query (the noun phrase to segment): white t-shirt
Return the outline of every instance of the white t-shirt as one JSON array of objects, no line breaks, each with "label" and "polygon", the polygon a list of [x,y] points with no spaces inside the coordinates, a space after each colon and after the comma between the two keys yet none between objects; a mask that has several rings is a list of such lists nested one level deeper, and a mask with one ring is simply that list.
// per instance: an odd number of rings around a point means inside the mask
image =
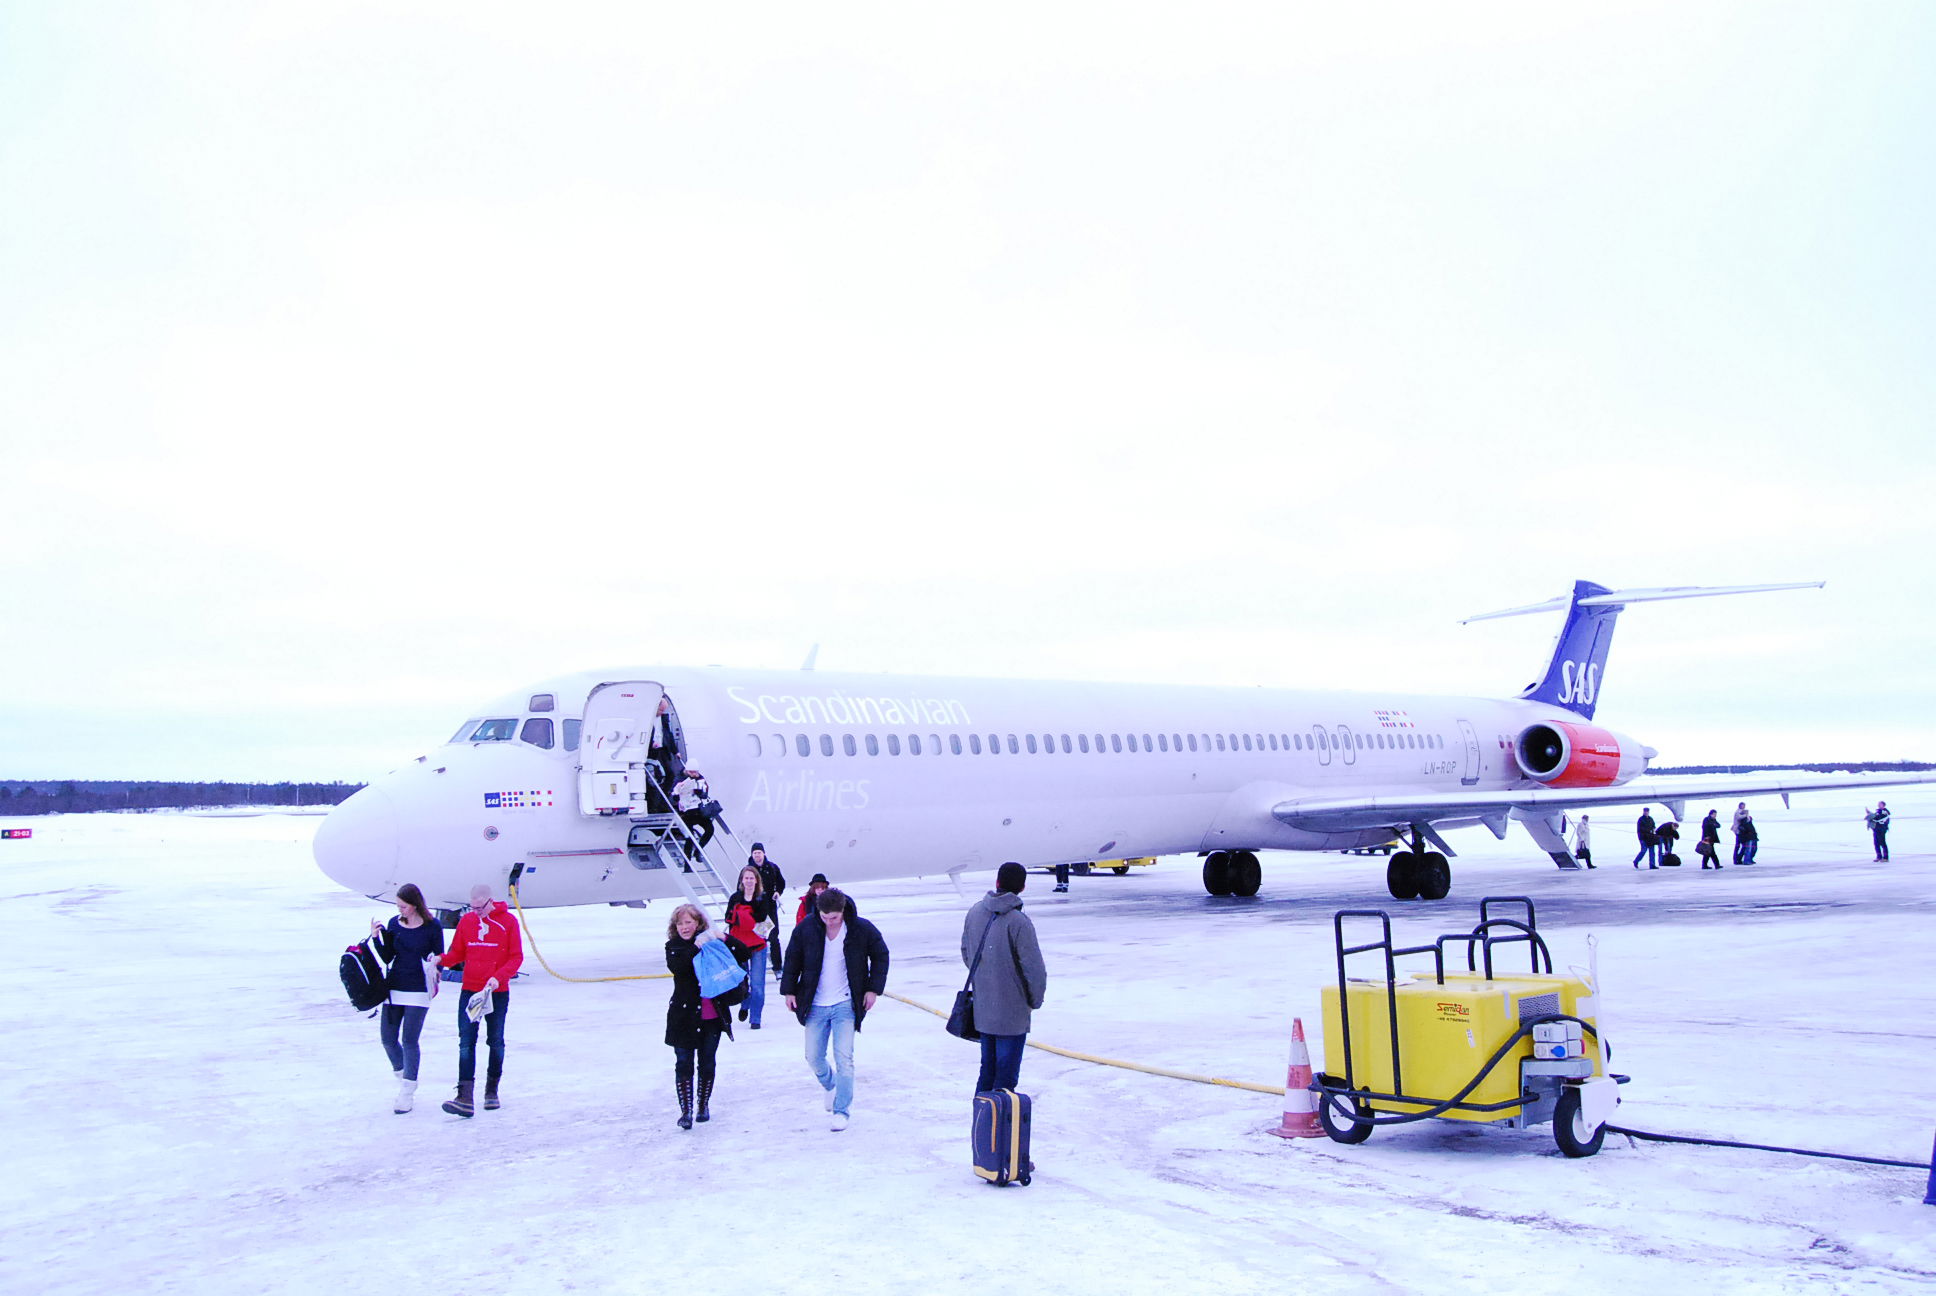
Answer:
[{"label": "white t-shirt", "polygon": [[844,956],[844,947],[847,931],[844,923],[839,934],[827,936],[820,973],[813,1000],[813,1006],[830,1006],[850,1001],[851,995]]}]

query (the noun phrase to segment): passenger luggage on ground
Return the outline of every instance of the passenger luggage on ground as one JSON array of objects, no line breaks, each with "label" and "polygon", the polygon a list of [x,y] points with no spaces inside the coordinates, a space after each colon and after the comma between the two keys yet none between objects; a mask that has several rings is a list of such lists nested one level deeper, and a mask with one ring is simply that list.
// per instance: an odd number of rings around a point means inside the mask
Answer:
[{"label": "passenger luggage on ground", "polygon": [[1683,864],[1681,858],[1676,854],[1670,852],[1662,857],[1660,862],[1662,867],[1679,867]]},{"label": "passenger luggage on ground", "polygon": [[1030,1183],[1034,1167],[1030,1159],[1030,1142],[1032,1107],[1030,1096],[1011,1090],[1000,1089],[975,1094],[971,1137],[975,1173],[984,1180],[997,1185],[1016,1183],[1026,1186]]}]

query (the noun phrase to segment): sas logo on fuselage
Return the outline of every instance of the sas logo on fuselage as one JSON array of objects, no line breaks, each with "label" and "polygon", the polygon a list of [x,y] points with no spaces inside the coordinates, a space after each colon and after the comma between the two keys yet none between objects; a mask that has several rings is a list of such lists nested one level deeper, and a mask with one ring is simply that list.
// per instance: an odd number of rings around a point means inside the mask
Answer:
[{"label": "sas logo on fuselage", "polygon": [[1599,668],[1598,664],[1583,664],[1570,660],[1561,662],[1561,680],[1557,701],[1563,704],[1592,705],[1596,695]]}]

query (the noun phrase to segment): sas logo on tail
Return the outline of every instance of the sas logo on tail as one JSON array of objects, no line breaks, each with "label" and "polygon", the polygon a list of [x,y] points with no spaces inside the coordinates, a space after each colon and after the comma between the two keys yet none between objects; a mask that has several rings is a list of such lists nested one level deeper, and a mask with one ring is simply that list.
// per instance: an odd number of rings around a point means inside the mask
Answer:
[{"label": "sas logo on tail", "polygon": [[1599,666],[1595,664],[1583,664],[1570,660],[1561,662],[1561,680],[1557,701],[1563,704],[1571,703],[1592,705],[1596,696]]}]

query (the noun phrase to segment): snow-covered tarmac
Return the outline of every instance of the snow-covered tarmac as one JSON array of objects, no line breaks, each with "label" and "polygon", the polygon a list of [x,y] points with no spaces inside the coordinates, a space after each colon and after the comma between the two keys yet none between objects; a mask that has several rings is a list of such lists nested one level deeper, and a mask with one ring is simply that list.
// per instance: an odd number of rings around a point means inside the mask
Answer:
[{"label": "snow-covered tarmac", "polygon": [[[642,1292],[1193,1291],[1926,1291],[1936,1279],[1936,1207],[1922,1206],[1923,1172],[1733,1150],[1608,1141],[1595,1159],[1561,1158],[1549,1133],[1431,1123],[1380,1131],[1359,1147],[1269,1138],[1278,1099],[1028,1053],[1022,1086],[1036,1097],[1034,1186],[993,1190],[969,1173],[965,1133],[977,1053],[916,1009],[885,1000],[861,1032],[854,1126],[830,1134],[791,1019],[773,997],[766,1029],[723,1045],[714,1122],[677,1130],[660,980],[582,985],[552,979],[530,956],[512,998],[504,1110],[463,1122],[436,1110],[455,1075],[454,1000],[434,1009],[418,1111],[398,1117],[374,1026],[342,1001],[335,958],[384,908],[333,887],[309,861],[313,817],[102,816],[5,821],[36,835],[0,844],[10,971],[0,1022],[11,1053],[0,1089],[10,1120],[0,1193],[0,1289],[12,1292],[194,1291]],[[1765,845],[1754,868],[1633,872],[1624,818],[1596,816],[1602,869],[1575,876],[1551,868],[1525,838],[1461,832],[1451,899],[1404,905],[1384,897],[1382,860],[1268,855],[1264,893],[1253,901],[1205,897],[1194,859],[1076,882],[1066,897],[1034,877],[1026,897],[1050,965],[1049,997],[1033,1038],[1078,1050],[1239,1079],[1281,1083],[1293,1015],[1318,1039],[1318,989],[1332,974],[1330,914],[1341,907],[1391,908],[1406,944],[1472,925],[1482,894],[1531,895],[1558,961],[1581,964],[1596,933],[1618,1069],[1633,1075],[1618,1122],[1639,1128],[1918,1160],[1930,1152],[1936,792],[1893,792],[1895,862],[1873,864],[1855,795],[1754,801]],[[943,878],[855,888],[894,951],[891,990],[943,1006],[962,979],[956,949],[964,898]],[[558,971],[585,977],[661,971],[666,909],[534,912],[534,941]],[[775,848],[796,888],[816,861]]]}]

